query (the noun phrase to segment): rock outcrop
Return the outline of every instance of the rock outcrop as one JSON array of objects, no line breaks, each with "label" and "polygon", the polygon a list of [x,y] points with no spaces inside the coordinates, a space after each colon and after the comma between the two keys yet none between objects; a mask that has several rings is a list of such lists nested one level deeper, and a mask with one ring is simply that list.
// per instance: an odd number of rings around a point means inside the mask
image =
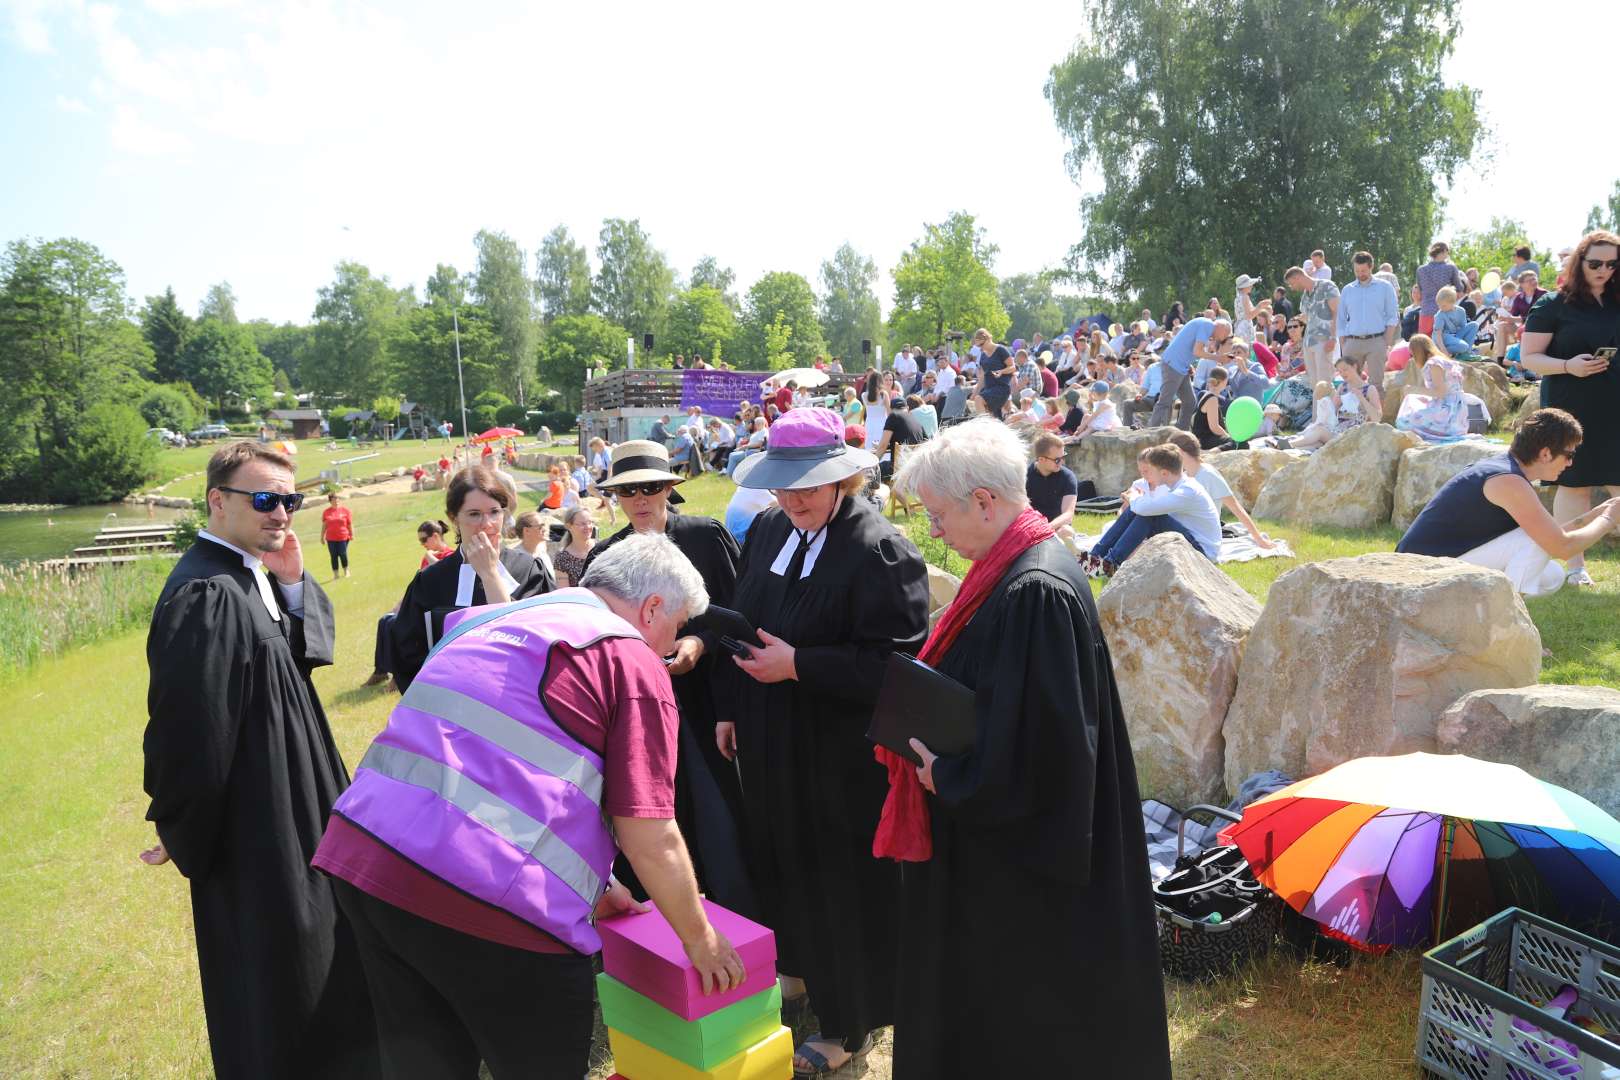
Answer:
[{"label": "rock outcrop", "polygon": [[1098,608],[1114,665],[1142,794],[1183,807],[1200,802],[1225,803],[1223,725],[1236,684],[1246,636],[1261,614],[1261,606],[1226,574],[1176,534],[1162,534],[1148,539],[1121,567],[1099,597]]},{"label": "rock outcrop", "polygon": [[1503,574],[1451,560],[1390,553],[1375,553],[1303,565],[1277,578],[1244,648],[1237,688],[1227,716],[1225,772],[1229,790],[1254,771],[1277,768],[1294,777],[1309,776],[1355,757],[1435,750],[1439,718],[1446,708],[1468,691],[1535,684],[1541,669],[1541,638],[1522,601]]}]

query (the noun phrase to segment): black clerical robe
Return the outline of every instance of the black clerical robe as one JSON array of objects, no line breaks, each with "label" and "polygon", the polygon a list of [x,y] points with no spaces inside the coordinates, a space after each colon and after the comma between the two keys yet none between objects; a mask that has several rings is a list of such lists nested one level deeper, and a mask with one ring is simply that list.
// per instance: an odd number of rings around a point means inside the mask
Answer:
[{"label": "black clerical robe", "polygon": [[[681,720],[676,779],[676,817],[689,850],[700,887],[719,904],[753,919],[759,917],[758,903],[746,867],[740,835],[742,797],[736,767],[720,755],[715,739],[716,716],[711,686],[715,666],[730,660],[701,616],[682,628],[681,633],[701,639],[705,653],[692,670],[672,678]],[[719,522],[706,516],[682,515],[670,510],[664,532],[700,573],[712,604],[731,607],[741,552],[732,534]],[[586,560],[587,569],[595,558],[634,533],[628,524],[593,547]],[[616,872],[639,895],[643,895],[627,862],[622,858]]]},{"label": "black clerical robe", "polygon": [[333,660],[332,604],[310,576],[304,576],[302,618],[287,611],[279,586],[270,585],[281,618],[274,619],[240,554],[205,538],[197,541],[171,572],[154,612],[148,643],[150,720],[144,736],[145,788],[152,800],[147,814],[175,864],[190,884],[203,997],[215,1072],[220,1077],[361,1077],[378,1075],[375,1028],[359,956],[326,877],[309,866],[334,801],[349,781],[309,674]]},{"label": "black clerical robe", "polygon": [[936,760],[933,775],[938,795],[929,797],[934,854],[929,862],[904,864],[904,908],[894,1066],[895,1080],[1064,1075],[1155,1080],[1170,1078],[1167,1021],[1135,768],[1109,657],[1089,587],[1072,556],[1054,537],[1021,554],[937,665],[938,670],[975,691],[979,732],[974,752]]},{"label": "black clerical robe", "polygon": [[[481,580],[473,573],[469,602],[460,602],[458,595],[464,558],[459,548],[456,552],[419,571],[408,586],[389,631],[392,638],[392,673],[399,691],[404,693],[420,670],[432,646],[443,633],[445,616],[460,608],[482,606],[488,602]],[[554,590],[555,583],[548,566],[519,547],[504,547],[499,554],[500,562],[518,585],[511,592],[511,600],[524,599]],[[431,637],[428,624],[432,620]]]},{"label": "black clerical robe", "polygon": [[849,1040],[893,1021],[899,913],[899,867],[870,853],[887,786],[886,775],[865,735],[892,651],[917,652],[926,635],[928,594],[925,564],[916,547],[864,499],[844,498],[803,576],[790,581],[788,543],[797,536],[783,510],[763,512],[749,529],[733,605],[755,625],[795,646],[797,680],[760,684],[732,664],[720,666],[716,688],[719,719],[735,722],[744,797],[747,848],[766,923],[776,931],[781,972],[804,978],[823,1033]]}]

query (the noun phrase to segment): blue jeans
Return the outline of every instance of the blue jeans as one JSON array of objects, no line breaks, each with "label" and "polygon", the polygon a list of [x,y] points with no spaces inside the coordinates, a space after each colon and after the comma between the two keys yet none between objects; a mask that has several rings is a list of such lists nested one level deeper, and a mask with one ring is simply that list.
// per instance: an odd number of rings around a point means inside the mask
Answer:
[{"label": "blue jeans", "polygon": [[1148,537],[1165,532],[1175,532],[1183,536],[1196,551],[1203,551],[1193,534],[1170,514],[1138,515],[1126,506],[1115,521],[1091,549],[1091,554],[1107,559],[1117,565],[1123,563]]}]

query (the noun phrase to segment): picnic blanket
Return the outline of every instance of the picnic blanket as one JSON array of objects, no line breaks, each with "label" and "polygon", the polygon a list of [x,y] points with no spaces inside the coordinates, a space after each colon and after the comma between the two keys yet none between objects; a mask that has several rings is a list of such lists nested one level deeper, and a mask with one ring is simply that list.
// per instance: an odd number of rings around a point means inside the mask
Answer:
[{"label": "picnic blanket", "polygon": [[[1260,558],[1294,558],[1295,554],[1285,539],[1272,538],[1275,546],[1269,550],[1258,547],[1246,532],[1239,536],[1223,536],[1216,563],[1245,562]],[[1088,551],[1101,539],[1099,535],[1076,535],[1075,548],[1082,552]]]},{"label": "picnic blanket", "polygon": [[[1157,800],[1148,799],[1141,801],[1152,880],[1158,882],[1173,871],[1177,856],[1179,826],[1184,815],[1177,809]],[[1225,807],[1236,814],[1257,799],[1289,785],[1293,781],[1276,769],[1252,774],[1240,786],[1239,794]],[[1218,818],[1210,822],[1198,820],[1188,821],[1183,854],[1195,854],[1215,845],[1218,832],[1229,823]]]}]

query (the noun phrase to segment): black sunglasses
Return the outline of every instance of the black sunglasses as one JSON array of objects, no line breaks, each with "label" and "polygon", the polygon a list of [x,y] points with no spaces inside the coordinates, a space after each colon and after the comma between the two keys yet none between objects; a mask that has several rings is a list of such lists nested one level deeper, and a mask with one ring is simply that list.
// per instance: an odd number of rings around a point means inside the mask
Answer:
[{"label": "black sunglasses", "polygon": [[278,504],[282,506],[290,513],[300,509],[305,499],[305,493],[284,493],[268,491],[249,491],[221,485],[217,490],[249,496],[252,507],[255,511],[262,513],[271,513]]},{"label": "black sunglasses", "polygon": [[1599,259],[1588,258],[1584,260],[1586,268],[1594,271],[1604,269],[1615,269],[1620,266],[1620,259],[1601,260]]},{"label": "black sunglasses", "polygon": [[610,489],[621,497],[626,497],[634,495],[638,495],[651,497],[668,490],[669,486],[668,482],[660,482],[637,485],[628,485],[616,486]]}]

